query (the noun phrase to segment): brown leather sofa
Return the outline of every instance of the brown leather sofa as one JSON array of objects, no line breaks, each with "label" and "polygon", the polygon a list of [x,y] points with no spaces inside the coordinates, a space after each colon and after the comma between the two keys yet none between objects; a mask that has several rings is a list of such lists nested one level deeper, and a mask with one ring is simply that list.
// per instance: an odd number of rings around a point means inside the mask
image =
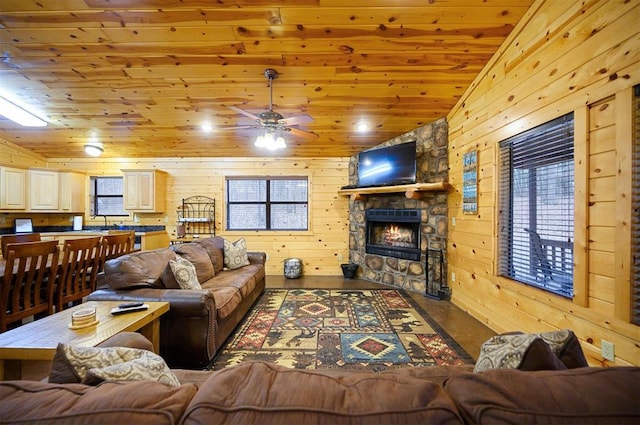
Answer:
[{"label": "brown leather sofa", "polygon": [[[97,301],[113,300],[122,301],[165,301],[170,303],[170,310],[160,318],[160,354],[171,367],[195,369],[205,367],[265,289],[265,268],[266,254],[261,252],[248,252],[249,265],[232,270],[224,269],[224,239],[220,237],[210,237],[187,243],[174,245],[169,248],[132,253],[107,261],[103,272],[98,276],[98,290],[89,295],[88,300]],[[176,282],[168,262],[178,256],[185,258],[194,264],[202,290],[183,290]]]},{"label": "brown leather sofa", "polygon": [[383,372],[313,371],[290,369],[264,362],[246,362],[237,366],[214,372],[186,370],[173,370],[182,386],[172,387],[156,382],[104,382],[96,387],[79,384],[56,384],[32,381],[0,381],[0,424],[40,423],[55,424],[175,424],[190,425],[213,424],[465,424],[640,424],[640,367],[582,368],[559,370],[529,371],[497,369],[473,374],[472,367],[432,367],[395,369]]}]

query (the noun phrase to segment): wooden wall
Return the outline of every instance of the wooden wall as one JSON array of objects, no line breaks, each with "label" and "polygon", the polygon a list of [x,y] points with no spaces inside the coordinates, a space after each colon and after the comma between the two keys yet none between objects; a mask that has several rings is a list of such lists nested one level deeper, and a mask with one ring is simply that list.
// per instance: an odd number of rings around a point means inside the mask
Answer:
[{"label": "wooden wall", "polygon": [[[617,0],[570,2],[540,0],[535,2],[521,22],[448,116],[450,180],[455,189],[449,198],[448,272],[453,302],[498,332],[515,331],[534,332],[570,328],[577,334],[591,364],[607,364],[599,354],[602,339],[615,343],[616,365],[640,365],[640,327],[630,324],[630,182],[632,135],[632,87],[640,82],[640,3]],[[497,216],[496,204],[497,148],[499,141],[572,111],[575,117],[575,211],[574,276],[575,298],[570,300],[497,276]],[[479,156],[479,210],[477,215],[462,215],[462,154],[476,148]]]},{"label": "wooden wall", "polygon": [[[166,211],[161,214],[138,214],[139,223],[134,223],[134,217],[125,220],[123,224],[165,225],[170,235],[175,233],[177,215],[176,209],[186,197],[198,195],[208,196],[216,199],[216,211],[215,215],[217,234],[233,241],[241,237],[247,240],[249,250],[265,251],[268,255],[267,273],[272,275],[283,274],[283,260],[292,257],[302,258],[303,264],[303,273],[309,275],[342,275],[340,264],[348,259],[348,198],[338,196],[337,192],[340,187],[348,182],[348,158],[255,158],[251,159],[229,158],[153,158],[129,160],[104,159],[49,159],[48,166],[52,168],[72,169],[85,172],[91,176],[122,176],[121,169],[147,169],[156,168],[167,172],[166,199]],[[224,178],[228,175],[297,175],[308,176],[310,185],[309,214],[310,230],[303,232],[226,232],[223,224],[225,219]],[[86,215],[84,223],[102,225],[102,217],[93,220]]]}]

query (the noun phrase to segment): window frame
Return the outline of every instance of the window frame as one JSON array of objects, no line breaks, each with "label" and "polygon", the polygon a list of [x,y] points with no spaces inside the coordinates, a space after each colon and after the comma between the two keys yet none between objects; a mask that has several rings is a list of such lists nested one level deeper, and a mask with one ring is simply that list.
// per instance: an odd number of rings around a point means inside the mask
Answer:
[{"label": "window frame", "polygon": [[[128,217],[130,214],[125,210],[124,205],[124,176],[90,176],[90,180],[91,188],[90,192],[91,194],[91,214],[94,216],[119,217]],[[102,195],[98,193],[98,180],[106,180],[108,179],[120,179],[123,183],[123,189],[122,194],[118,195]],[[122,211],[126,214],[101,214],[98,210],[99,200],[105,198],[122,198]]]},{"label": "window frame", "polygon": [[[576,173],[575,150],[575,115],[571,112],[501,141],[497,148],[499,167],[497,179],[498,205],[498,249],[497,274],[525,285],[573,300],[575,292],[574,248],[575,240],[575,183]],[[562,207],[571,210],[570,222],[563,223],[562,219],[544,221],[544,225],[552,228],[553,236],[545,238],[538,233],[538,220],[542,218],[538,212],[538,202],[541,195],[537,192],[539,183],[553,188],[549,199],[559,200],[567,203]],[[524,176],[526,201],[523,205],[517,206],[515,195],[518,175]],[[554,177],[562,177],[570,166],[570,175],[568,180],[569,188],[551,186]],[[546,167],[549,171],[543,175],[543,180],[537,180],[537,174]],[[520,224],[524,224],[526,236],[516,233]],[[551,223],[560,225],[559,230],[555,230]],[[547,211],[553,219],[554,208]],[[562,196],[562,191],[571,189],[566,196]],[[568,235],[567,240],[555,239]],[[556,256],[554,249],[561,255]]]},{"label": "window frame", "polygon": [[[306,232],[310,231],[310,180],[309,176],[303,175],[269,176],[225,176],[225,198],[226,202],[225,211],[225,230],[233,232],[259,231],[260,232]],[[271,217],[272,205],[306,205],[306,228],[272,228]],[[230,208],[235,205],[265,205],[265,228],[230,228],[231,215]],[[256,180],[265,182],[266,190],[265,201],[230,201],[229,192],[229,185],[231,181],[238,181],[240,180]],[[275,201],[271,200],[271,182],[276,180],[297,181],[304,181],[306,184],[306,201]]]}]

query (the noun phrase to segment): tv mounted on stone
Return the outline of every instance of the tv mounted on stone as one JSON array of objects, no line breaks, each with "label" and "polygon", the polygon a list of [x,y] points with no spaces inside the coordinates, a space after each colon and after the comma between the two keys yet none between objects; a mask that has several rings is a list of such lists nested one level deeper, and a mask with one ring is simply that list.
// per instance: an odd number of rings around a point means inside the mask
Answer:
[{"label": "tv mounted on stone", "polygon": [[387,186],[395,185],[412,184],[416,182],[416,141],[410,142],[363,151],[358,154],[358,187]]}]

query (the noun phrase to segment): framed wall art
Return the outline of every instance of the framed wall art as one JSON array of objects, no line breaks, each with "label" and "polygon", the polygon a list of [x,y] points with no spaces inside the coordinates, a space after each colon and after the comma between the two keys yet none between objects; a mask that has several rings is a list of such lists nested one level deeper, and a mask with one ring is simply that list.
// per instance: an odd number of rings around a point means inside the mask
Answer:
[{"label": "framed wall art", "polygon": [[478,209],[477,204],[477,162],[477,149],[463,154],[463,214],[477,214]]}]

